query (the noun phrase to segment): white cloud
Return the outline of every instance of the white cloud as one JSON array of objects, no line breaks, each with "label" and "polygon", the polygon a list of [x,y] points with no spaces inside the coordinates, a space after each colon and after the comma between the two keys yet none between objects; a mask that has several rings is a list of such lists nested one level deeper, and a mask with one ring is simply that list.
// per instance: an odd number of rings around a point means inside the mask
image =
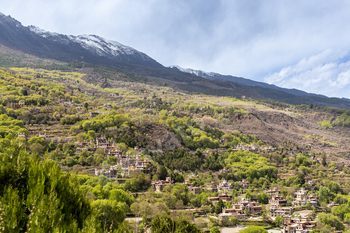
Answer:
[{"label": "white cloud", "polygon": [[337,51],[329,49],[308,58],[304,58],[294,65],[283,68],[278,72],[268,75],[263,80],[268,83],[287,88],[292,88],[301,89],[313,93],[321,93],[329,96],[338,97],[350,97],[349,89],[350,87],[350,61],[342,61],[348,55],[349,55],[347,51]]}]

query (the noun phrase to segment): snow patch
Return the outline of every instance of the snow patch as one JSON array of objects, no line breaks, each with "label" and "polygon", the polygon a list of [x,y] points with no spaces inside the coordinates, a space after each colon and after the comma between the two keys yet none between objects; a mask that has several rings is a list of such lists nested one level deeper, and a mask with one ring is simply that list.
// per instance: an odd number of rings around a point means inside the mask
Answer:
[{"label": "snow patch", "polygon": [[213,77],[218,74],[217,73],[211,72],[207,72],[199,70],[195,70],[188,68],[183,68],[179,66],[175,65],[168,67],[171,68],[175,68],[182,72],[193,74],[197,76],[203,77],[201,76],[204,75],[211,77]]},{"label": "snow patch", "polygon": [[123,59],[128,59],[132,60],[132,57],[136,57],[139,59],[146,61],[151,60],[148,56],[132,48],[115,41],[105,39],[101,37],[94,35],[80,35],[76,36],[70,35],[67,36],[56,33],[49,32],[34,26],[28,26],[28,29],[33,32],[42,37],[46,38],[50,37],[51,40],[57,41],[66,44],[70,42],[74,42],[79,44],[85,49],[97,55],[107,57],[123,57]]}]

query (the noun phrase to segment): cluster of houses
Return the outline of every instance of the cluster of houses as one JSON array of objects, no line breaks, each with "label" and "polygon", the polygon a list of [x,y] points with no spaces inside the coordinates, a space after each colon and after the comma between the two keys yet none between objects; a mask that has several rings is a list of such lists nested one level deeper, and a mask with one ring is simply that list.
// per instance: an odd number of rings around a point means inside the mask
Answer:
[{"label": "cluster of houses", "polygon": [[[246,219],[249,215],[255,216],[259,216],[263,213],[263,209],[261,205],[258,203],[249,199],[242,199],[242,200],[236,203],[232,203],[232,208],[223,208],[222,212],[219,216],[220,221],[221,219],[233,216],[237,218],[238,220],[242,220]],[[220,195],[225,195],[223,196],[227,198],[225,199],[221,198],[219,194],[219,199],[225,200],[225,202],[230,201],[232,202],[232,195],[222,194]],[[209,201],[211,201],[212,198],[208,198]],[[231,195],[231,198],[227,197]]]},{"label": "cluster of houses", "polygon": [[152,181],[151,186],[152,184],[153,189],[157,192],[161,192],[166,185],[172,184],[174,183],[171,179],[170,177],[166,177],[166,180],[162,180]]},{"label": "cluster of houses", "polygon": [[[103,169],[101,170],[95,169],[95,175],[98,176],[102,174],[110,178],[118,178],[116,173],[119,169],[119,175],[122,177],[128,176],[135,171],[139,171],[146,174],[149,172],[149,168],[148,164],[152,163],[150,159],[144,159],[139,155],[132,155],[128,153],[124,155],[120,149],[114,144],[110,145],[106,141],[102,141],[102,143],[98,144],[97,147],[104,148],[106,153],[108,157],[116,157],[116,165],[109,168],[111,169]],[[137,147],[133,148],[138,152],[141,150]]]},{"label": "cluster of houses", "polygon": [[[206,190],[213,192],[218,192],[222,191],[227,192],[232,192],[233,188],[234,190],[234,184],[231,182],[226,181],[228,180],[224,180],[217,185],[211,184],[206,186]],[[238,181],[237,184],[243,188],[245,189],[249,188],[250,184],[246,179],[241,180],[243,181]]]},{"label": "cluster of houses", "polygon": [[275,152],[276,149],[272,147],[265,147],[261,148],[255,145],[246,145],[240,144],[235,147],[231,148],[235,151],[248,151],[254,153],[264,152],[265,153],[270,153]]},{"label": "cluster of houses", "polygon": [[111,179],[115,179],[118,178],[118,167],[116,166],[112,166],[108,169],[100,169],[102,170],[95,169],[95,176],[98,176],[103,175]]},{"label": "cluster of houses", "polygon": [[122,155],[122,151],[117,147],[116,143],[112,143],[108,140],[105,138],[97,138],[97,139],[88,141],[86,140],[82,141],[84,142],[75,142],[75,145],[77,145],[75,154],[79,154],[84,151],[88,151],[93,153],[99,148],[105,149],[104,150],[105,154],[109,155],[110,153],[116,154],[121,156]]},{"label": "cluster of houses", "polygon": [[124,156],[117,156],[117,165],[121,170],[121,176],[124,177],[129,175],[133,172],[137,170],[146,174],[149,172],[149,167],[146,165],[151,163],[151,160],[149,159],[144,159],[139,155],[134,156],[129,154],[128,154]]},{"label": "cluster of houses", "polygon": [[295,206],[305,206],[309,202],[312,207],[316,207],[318,203],[318,197],[313,194],[313,193],[310,194],[309,195],[307,190],[304,189],[306,188],[301,188],[301,189],[294,193],[295,201],[292,202],[292,205]]},{"label": "cluster of houses", "polygon": [[283,227],[282,225],[281,232],[284,233],[306,233],[311,231],[316,228],[317,221],[311,221],[307,218],[309,217],[302,217],[297,216],[294,218],[293,219],[291,215],[285,215],[284,218]]},{"label": "cluster of houses", "polygon": [[[284,197],[280,195],[280,191],[275,188],[272,190],[265,191],[265,193],[271,195],[271,197],[269,200],[269,204],[271,205],[270,209],[270,213],[272,217],[280,216],[285,215],[290,215],[291,213],[292,208],[290,207],[284,207],[287,205],[287,201]],[[308,202],[312,207],[316,207],[318,203],[318,197],[313,194],[308,195],[308,191],[303,188],[302,188],[293,194],[295,199],[292,203],[293,206],[305,206]]]},{"label": "cluster of houses", "polygon": [[[162,180],[152,181],[151,186],[152,184],[153,189],[157,192],[161,192],[166,185],[173,185],[174,183],[171,179],[170,177],[166,177],[166,180]],[[196,195],[201,193],[201,187],[193,187],[193,184],[190,183],[189,180],[186,180],[186,181],[182,183],[182,185],[186,185],[189,192],[190,192]]]},{"label": "cluster of houses", "polygon": [[67,101],[63,99],[61,99],[60,101],[59,99],[59,104],[65,107],[69,107],[74,106],[78,109],[82,108],[85,105],[82,103],[77,103],[74,101]]}]

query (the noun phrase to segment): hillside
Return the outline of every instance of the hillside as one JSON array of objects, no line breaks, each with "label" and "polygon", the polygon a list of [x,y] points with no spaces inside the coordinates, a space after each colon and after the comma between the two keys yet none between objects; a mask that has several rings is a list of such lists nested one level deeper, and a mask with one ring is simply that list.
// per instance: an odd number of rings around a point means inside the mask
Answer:
[{"label": "hillside", "polygon": [[[293,105],[276,102],[199,94],[193,95],[144,79],[145,83],[134,82],[142,78],[130,73],[113,71],[113,76],[104,76],[112,70],[88,67],[74,68],[65,63],[53,64],[48,60],[43,60],[43,65],[64,68],[68,71],[14,67],[0,70],[0,158],[5,169],[0,169],[0,178],[5,185],[0,188],[0,204],[4,210],[3,215],[5,229],[27,229],[27,222],[34,229],[58,227],[62,229],[79,229],[83,232],[93,228],[97,233],[109,228],[124,232],[132,232],[136,225],[131,221],[125,221],[126,216],[145,216],[140,229],[154,228],[161,212],[164,219],[171,210],[176,210],[176,227],[191,227],[199,232],[210,229],[214,224],[220,226],[233,226],[239,223],[246,224],[246,219],[231,218],[227,221],[212,220],[223,211],[224,204],[212,203],[208,198],[218,198],[226,192],[210,191],[209,187],[227,185],[234,196],[227,204],[238,203],[238,199],[245,196],[262,204],[268,204],[269,197],[265,192],[269,189],[278,188],[290,207],[295,199],[293,194],[299,186],[313,190],[319,198],[319,203],[309,217],[313,219],[322,212],[329,212],[327,204],[332,202],[343,203],[348,196],[350,177],[349,142],[350,112],[342,109],[313,107],[309,105]],[[69,213],[76,220],[77,215],[72,208],[55,208],[60,203],[66,203],[67,199],[56,199],[53,203],[45,195],[70,196],[69,188],[85,206],[84,215],[79,215],[80,226],[63,217]],[[79,174],[52,191],[36,197],[42,204],[37,204],[29,194],[43,187],[56,187],[56,179],[72,173]],[[278,221],[266,216],[273,215],[269,206],[263,206],[264,217],[256,217],[256,222],[250,223],[269,228],[279,225]],[[15,204],[4,201],[10,196],[17,198],[15,213],[19,216],[21,224],[10,225],[6,223],[20,221],[9,217],[10,210]],[[43,186],[33,186],[33,174],[26,172],[34,169],[46,177]],[[51,208],[63,221],[57,221],[49,216],[43,223],[40,213],[44,208]],[[25,209],[37,220],[31,223],[29,218],[16,212],[21,209]],[[157,183],[169,176],[171,180],[166,186],[157,190]],[[308,205],[296,207],[293,203],[292,211],[311,209]],[[37,61],[30,56],[20,62]],[[19,197],[11,188],[19,187]],[[18,155],[25,164],[16,163]],[[27,207],[34,205],[39,211]],[[24,182],[26,189],[18,186]],[[190,190],[200,190],[197,194]],[[102,218],[107,213],[115,213]]]}]

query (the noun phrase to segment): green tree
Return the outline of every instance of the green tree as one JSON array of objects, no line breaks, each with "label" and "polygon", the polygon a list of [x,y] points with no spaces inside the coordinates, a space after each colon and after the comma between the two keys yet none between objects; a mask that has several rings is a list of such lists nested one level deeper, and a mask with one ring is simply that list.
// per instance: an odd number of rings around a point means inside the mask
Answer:
[{"label": "green tree", "polygon": [[159,179],[161,180],[165,180],[168,175],[167,168],[166,170],[165,166],[162,165],[158,167],[157,170],[156,174]]},{"label": "green tree", "polygon": [[264,192],[263,192],[259,194],[257,198],[259,203],[266,204],[268,204],[268,201],[270,197],[269,196],[269,195]]},{"label": "green tree", "polygon": [[215,213],[218,214],[222,213],[222,209],[224,208],[224,204],[222,200],[220,198],[218,202],[215,206]]},{"label": "green tree", "polygon": [[220,229],[216,226],[215,226],[210,229],[210,233],[220,233]]},{"label": "green tree", "polygon": [[63,232],[76,232],[83,229],[84,224],[91,214],[91,208],[89,203],[81,191],[77,182],[76,176],[62,173],[59,166],[56,162],[48,160],[39,161],[36,157],[27,152],[23,146],[17,145],[13,142],[8,148],[0,148],[0,206],[2,213],[4,232],[23,232],[27,231],[34,232],[52,232],[56,231]]},{"label": "green tree", "polygon": [[112,228],[113,229],[117,229],[119,224],[123,222],[126,216],[126,213],[125,204],[124,204],[120,202],[109,200],[97,200],[92,203],[92,209],[93,209],[96,222],[96,226],[101,229],[103,229],[103,232],[106,232]]},{"label": "green tree", "polygon": [[153,221],[151,223],[151,231],[155,233],[171,232],[178,233],[201,233],[202,231],[197,227],[193,224],[184,219],[183,219],[178,222],[172,219],[171,219],[169,215],[167,215],[160,217],[158,214]]},{"label": "green tree", "polygon": [[345,227],[340,221],[337,217],[331,214],[320,213],[318,216],[318,220],[325,225],[329,225],[330,227],[334,227],[338,230],[344,230],[345,228]]},{"label": "green tree", "polygon": [[239,230],[239,233],[268,233],[268,231],[262,227],[256,226],[249,226],[249,227]]}]

